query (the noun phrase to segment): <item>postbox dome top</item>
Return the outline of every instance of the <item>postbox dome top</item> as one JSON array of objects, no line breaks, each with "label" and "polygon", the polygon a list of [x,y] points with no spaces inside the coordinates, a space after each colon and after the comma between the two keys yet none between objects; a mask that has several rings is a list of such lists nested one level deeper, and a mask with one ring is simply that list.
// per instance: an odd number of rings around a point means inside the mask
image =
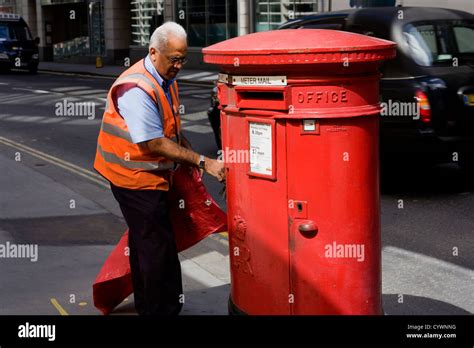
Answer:
[{"label": "postbox dome top", "polygon": [[237,61],[239,66],[246,65],[299,65],[329,63],[342,63],[347,62],[351,63],[374,62],[394,58],[396,53],[396,44],[390,41],[348,32],[324,29],[285,29],[254,33],[230,39],[213,45],[203,49],[204,62],[223,66],[228,65],[235,65]]}]

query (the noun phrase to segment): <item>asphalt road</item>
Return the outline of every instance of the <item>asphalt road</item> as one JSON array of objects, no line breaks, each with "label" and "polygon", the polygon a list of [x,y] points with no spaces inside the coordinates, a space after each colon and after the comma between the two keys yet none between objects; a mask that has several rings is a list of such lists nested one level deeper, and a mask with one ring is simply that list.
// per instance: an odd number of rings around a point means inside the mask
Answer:
[{"label": "asphalt road", "polygon": [[[119,210],[108,189],[81,175],[81,168],[93,171],[93,162],[103,106],[112,79],[48,74],[28,75],[22,71],[0,76],[0,147],[0,161],[2,169],[0,212],[0,240],[3,232],[19,242],[61,247],[77,245],[72,262],[79,269],[87,268],[87,264],[79,264],[82,246],[94,246],[95,258],[103,253],[102,247],[115,244],[125,226]],[[382,216],[384,309],[387,314],[464,314],[474,312],[474,186],[472,174],[463,171],[454,163],[421,168],[407,162],[401,155],[396,165],[382,176]],[[205,112],[209,104],[210,87],[184,85],[180,86],[180,98],[186,109],[183,123],[184,133],[199,152],[211,157],[216,157],[217,148]],[[55,116],[57,104],[65,101],[96,102],[95,117]],[[35,279],[25,274],[19,274],[13,265],[1,279],[15,279],[11,286],[1,282],[0,289],[3,294],[18,291],[17,287],[23,283],[33,286]],[[222,186],[208,176],[205,181],[210,192],[225,209],[225,202],[218,194]],[[0,307],[8,308],[7,312],[29,312],[19,303],[9,303],[0,300]],[[61,183],[61,189],[51,190],[52,183]],[[14,160],[24,165],[21,170],[12,165]],[[71,249],[63,249],[59,255],[69,255]],[[45,154],[66,162],[64,163],[49,159]],[[40,276],[48,280],[48,269]],[[32,295],[25,289],[24,298]],[[64,279],[50,280],[60,282],[69,282]],[[50,314],[57,313],[52,305]],[[58,293],[66,289],[57,286]]]}]

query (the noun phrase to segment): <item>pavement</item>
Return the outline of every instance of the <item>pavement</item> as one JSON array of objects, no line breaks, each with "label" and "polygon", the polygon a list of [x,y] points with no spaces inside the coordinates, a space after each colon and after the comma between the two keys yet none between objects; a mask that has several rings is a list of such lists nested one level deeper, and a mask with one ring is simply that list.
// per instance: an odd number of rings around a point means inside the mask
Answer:
[{"label": "pavement", "polygon": [[[52,62],[40,62],[39,67],[39,71],[47,72],[75,74],[78,74],[116,78],[128,67],[116,66],[104,66],[98,69],[95,65],[87,64],[75,64]],[[218,72],[210,70],[200,70],[183,68],[178,75],[178,82],[183,82],[205,84],[212,85],[217,79]]]}]

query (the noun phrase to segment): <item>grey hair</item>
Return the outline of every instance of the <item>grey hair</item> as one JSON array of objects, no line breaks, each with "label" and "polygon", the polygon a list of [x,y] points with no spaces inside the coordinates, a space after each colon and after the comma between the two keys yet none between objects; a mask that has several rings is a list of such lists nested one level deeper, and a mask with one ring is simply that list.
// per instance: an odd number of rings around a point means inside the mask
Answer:
[{"label": "grey hair", "polygon": [[149,48],[153,47],[158,50],[162,50],[166,45],[170,36],[173,36],[182,39],[187,40],[187,35],[185,29],[181,25],[177,23],[172,21],[168,21],[163,24],[157,28],[155,30],[151,36],[149,44]]}]

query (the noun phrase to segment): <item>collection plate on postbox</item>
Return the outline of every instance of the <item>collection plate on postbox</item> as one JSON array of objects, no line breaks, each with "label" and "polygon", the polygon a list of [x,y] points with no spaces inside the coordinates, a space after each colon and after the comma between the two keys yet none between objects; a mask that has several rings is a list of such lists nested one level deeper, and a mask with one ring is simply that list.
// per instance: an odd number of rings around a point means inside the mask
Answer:
[{"label": "collection plate on postbox", "polygon": [[269,179],[276,179],[275,140],[275,120],[249,117],[247,120],[247,124],[249,140],[249,170],[248,172],[249,176],[259,177]]}]

